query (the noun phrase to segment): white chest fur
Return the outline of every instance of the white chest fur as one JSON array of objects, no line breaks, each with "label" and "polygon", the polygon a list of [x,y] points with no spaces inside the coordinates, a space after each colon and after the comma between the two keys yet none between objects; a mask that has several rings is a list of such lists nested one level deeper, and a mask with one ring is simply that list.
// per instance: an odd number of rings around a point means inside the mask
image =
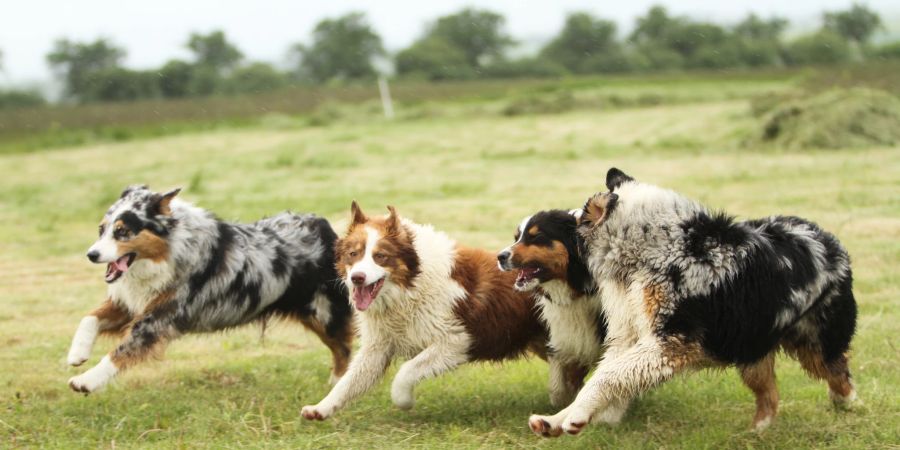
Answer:
[{"label": "white chest fur", "polygon": [[139,315],[143,313],[150,302],[169,288],[174,274],[171,263],[165,262],[156,263],[148,260],[138,260],[132,266],[119,280],[108,286],[108,295],[113,302],[125,308],[133,315]]},{"label": "white chest fur", "polygon": [[541,311],[541,316],[550,329],[550,345],[555,350],[557,357],[567,362],[576,362],[587,365],[593,365],[598,361],[603,351],[603,344],[599,339],[597,319],[602,309],[598,298],[592,297],[572,298],[572,291],[565,283],[555,280],[542,284],[542,289],[547,293],[549,297],[542,296],[538,301]]}]

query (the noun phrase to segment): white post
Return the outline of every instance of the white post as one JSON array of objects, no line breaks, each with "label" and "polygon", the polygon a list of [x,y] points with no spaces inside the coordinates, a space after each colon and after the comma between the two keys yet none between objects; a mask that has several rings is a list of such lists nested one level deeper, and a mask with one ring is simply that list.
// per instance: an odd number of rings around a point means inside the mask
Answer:
[{"label": "white post", "polygon": [[387,81],[385,77],[378,77],[378,83],[379,91],[385,117],[388,119],[394,119],[394,112],[390,93]]}]

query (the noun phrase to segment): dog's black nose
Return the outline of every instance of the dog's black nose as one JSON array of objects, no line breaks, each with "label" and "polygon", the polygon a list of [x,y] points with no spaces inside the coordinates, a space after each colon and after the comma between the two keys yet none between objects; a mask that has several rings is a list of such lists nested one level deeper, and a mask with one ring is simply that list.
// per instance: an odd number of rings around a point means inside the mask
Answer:
[{"label": "dog's black nose", "polygon": [[511,253],[507,250],[500,252],[497,256],[498,261],[501,265],[505,265],[508,261],[511,255]]},{"label": "dog's black nose", "polygon": [[87,252],[87,256],[90,261],[95,263],[98,261],[100,254],[98,251],[94,250]]}]

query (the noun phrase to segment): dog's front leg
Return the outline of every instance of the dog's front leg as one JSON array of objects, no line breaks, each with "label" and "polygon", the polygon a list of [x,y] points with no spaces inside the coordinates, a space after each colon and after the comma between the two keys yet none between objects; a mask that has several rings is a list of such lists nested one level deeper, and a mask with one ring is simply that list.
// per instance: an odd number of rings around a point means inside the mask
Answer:
[{"label": "dog's front leg", "polygon": [[78,392],[90,393],[102,388],[119,372],[144,360],[148,357],[163,350],[168,342],[179,334],[171,320],[155,316],[151,314],[140,319],[134,323],[128,335],[115,350],[103,358],[97,365],[80,375],[73,377],[69,380],[69,387]]},{"label": "dog's front leg", "polygon": [[364,342],[359,352],[352,358],[348,370],[335,385],[326,397],[317,404],[304,406],[301,411],[301,415],[308,420],[323,420],[329,417],[346,404],[371,389],[374,385],[383,375],[391,361],[392,353],[391,349],[383,345],[369,342]]},{"label": "dog's front leg", "polygon": [[453,337],[450,341],[431,345],[401,366],[392,383],[391,397],[394,404],[401,409],[411,409],[415,404],[414,390],[415,386],[424,379],[435,376],[454,369],[468,360],[466,352],[469,346],[468,339]]},{"label": "dog's front leg", "polygon": [[118,331],[128,323],[131,318],[129,314],[114,303],[108,298],[103,304],[82,319],[72,341],[67,358],[67,364],[74,366],[79,366],[89,359],[96,338],[99,333]]},{"label": "dog's front leg", "polygon": [[611,359],[604,358],[593,375],[571,405],[567,409],[567,414],[561,425],[562,430],[570,434],[577,434],[594,418],[596,413],[616,404],[624,404],[632,398],[669,379],[682,369],[692,364],[697,355],[692,354],[690,349],[667,346],[651,337],[640,340],[635,346]]}]

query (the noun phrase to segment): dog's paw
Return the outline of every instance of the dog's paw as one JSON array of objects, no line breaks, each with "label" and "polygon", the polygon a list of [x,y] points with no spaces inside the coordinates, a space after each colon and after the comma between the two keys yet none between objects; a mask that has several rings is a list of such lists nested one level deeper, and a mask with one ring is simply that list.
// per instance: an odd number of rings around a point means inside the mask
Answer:
[{"label": "dog's paw", "polygon": [[562,433],[562,428],[557,424],[555,424],[554,418],[549,416],[533,415],[529,419],[529,427],[534,433],[543,437],[559,437]]},{"label": "dog's paw", "polygon": [[69,353],[67,357],[67,364],[74,367],[80,366],[89,359],[89,353],[80,352],[73,348]]},{"label": "dog's paw", "polygon": [[394,388],[391,395],[392,401],[396,407],[402,410],[409,410],[413,408],[415,404],[414,392],[410,389]]},{"label": "dog's paw", "polygon": [[316,420],[321,421],[326,419],[333,414],[333,408],[328,408],[317,405],[306,405],[301,410],[301,416],[308,420]]},{"label": "dog's paw", "polygon": [[106,381],[94,376],[88,371],[83,374],[69,378],[68,385],[73,391],[88,394],[97,391],[106,385]]},{"label": "dog's paw", "polygon": [[575,435],[581,432],[591,421],[591,414],[583,411],[574,410],[569,413],[563,422],[562,427],[563,431],[571,435]]}]

